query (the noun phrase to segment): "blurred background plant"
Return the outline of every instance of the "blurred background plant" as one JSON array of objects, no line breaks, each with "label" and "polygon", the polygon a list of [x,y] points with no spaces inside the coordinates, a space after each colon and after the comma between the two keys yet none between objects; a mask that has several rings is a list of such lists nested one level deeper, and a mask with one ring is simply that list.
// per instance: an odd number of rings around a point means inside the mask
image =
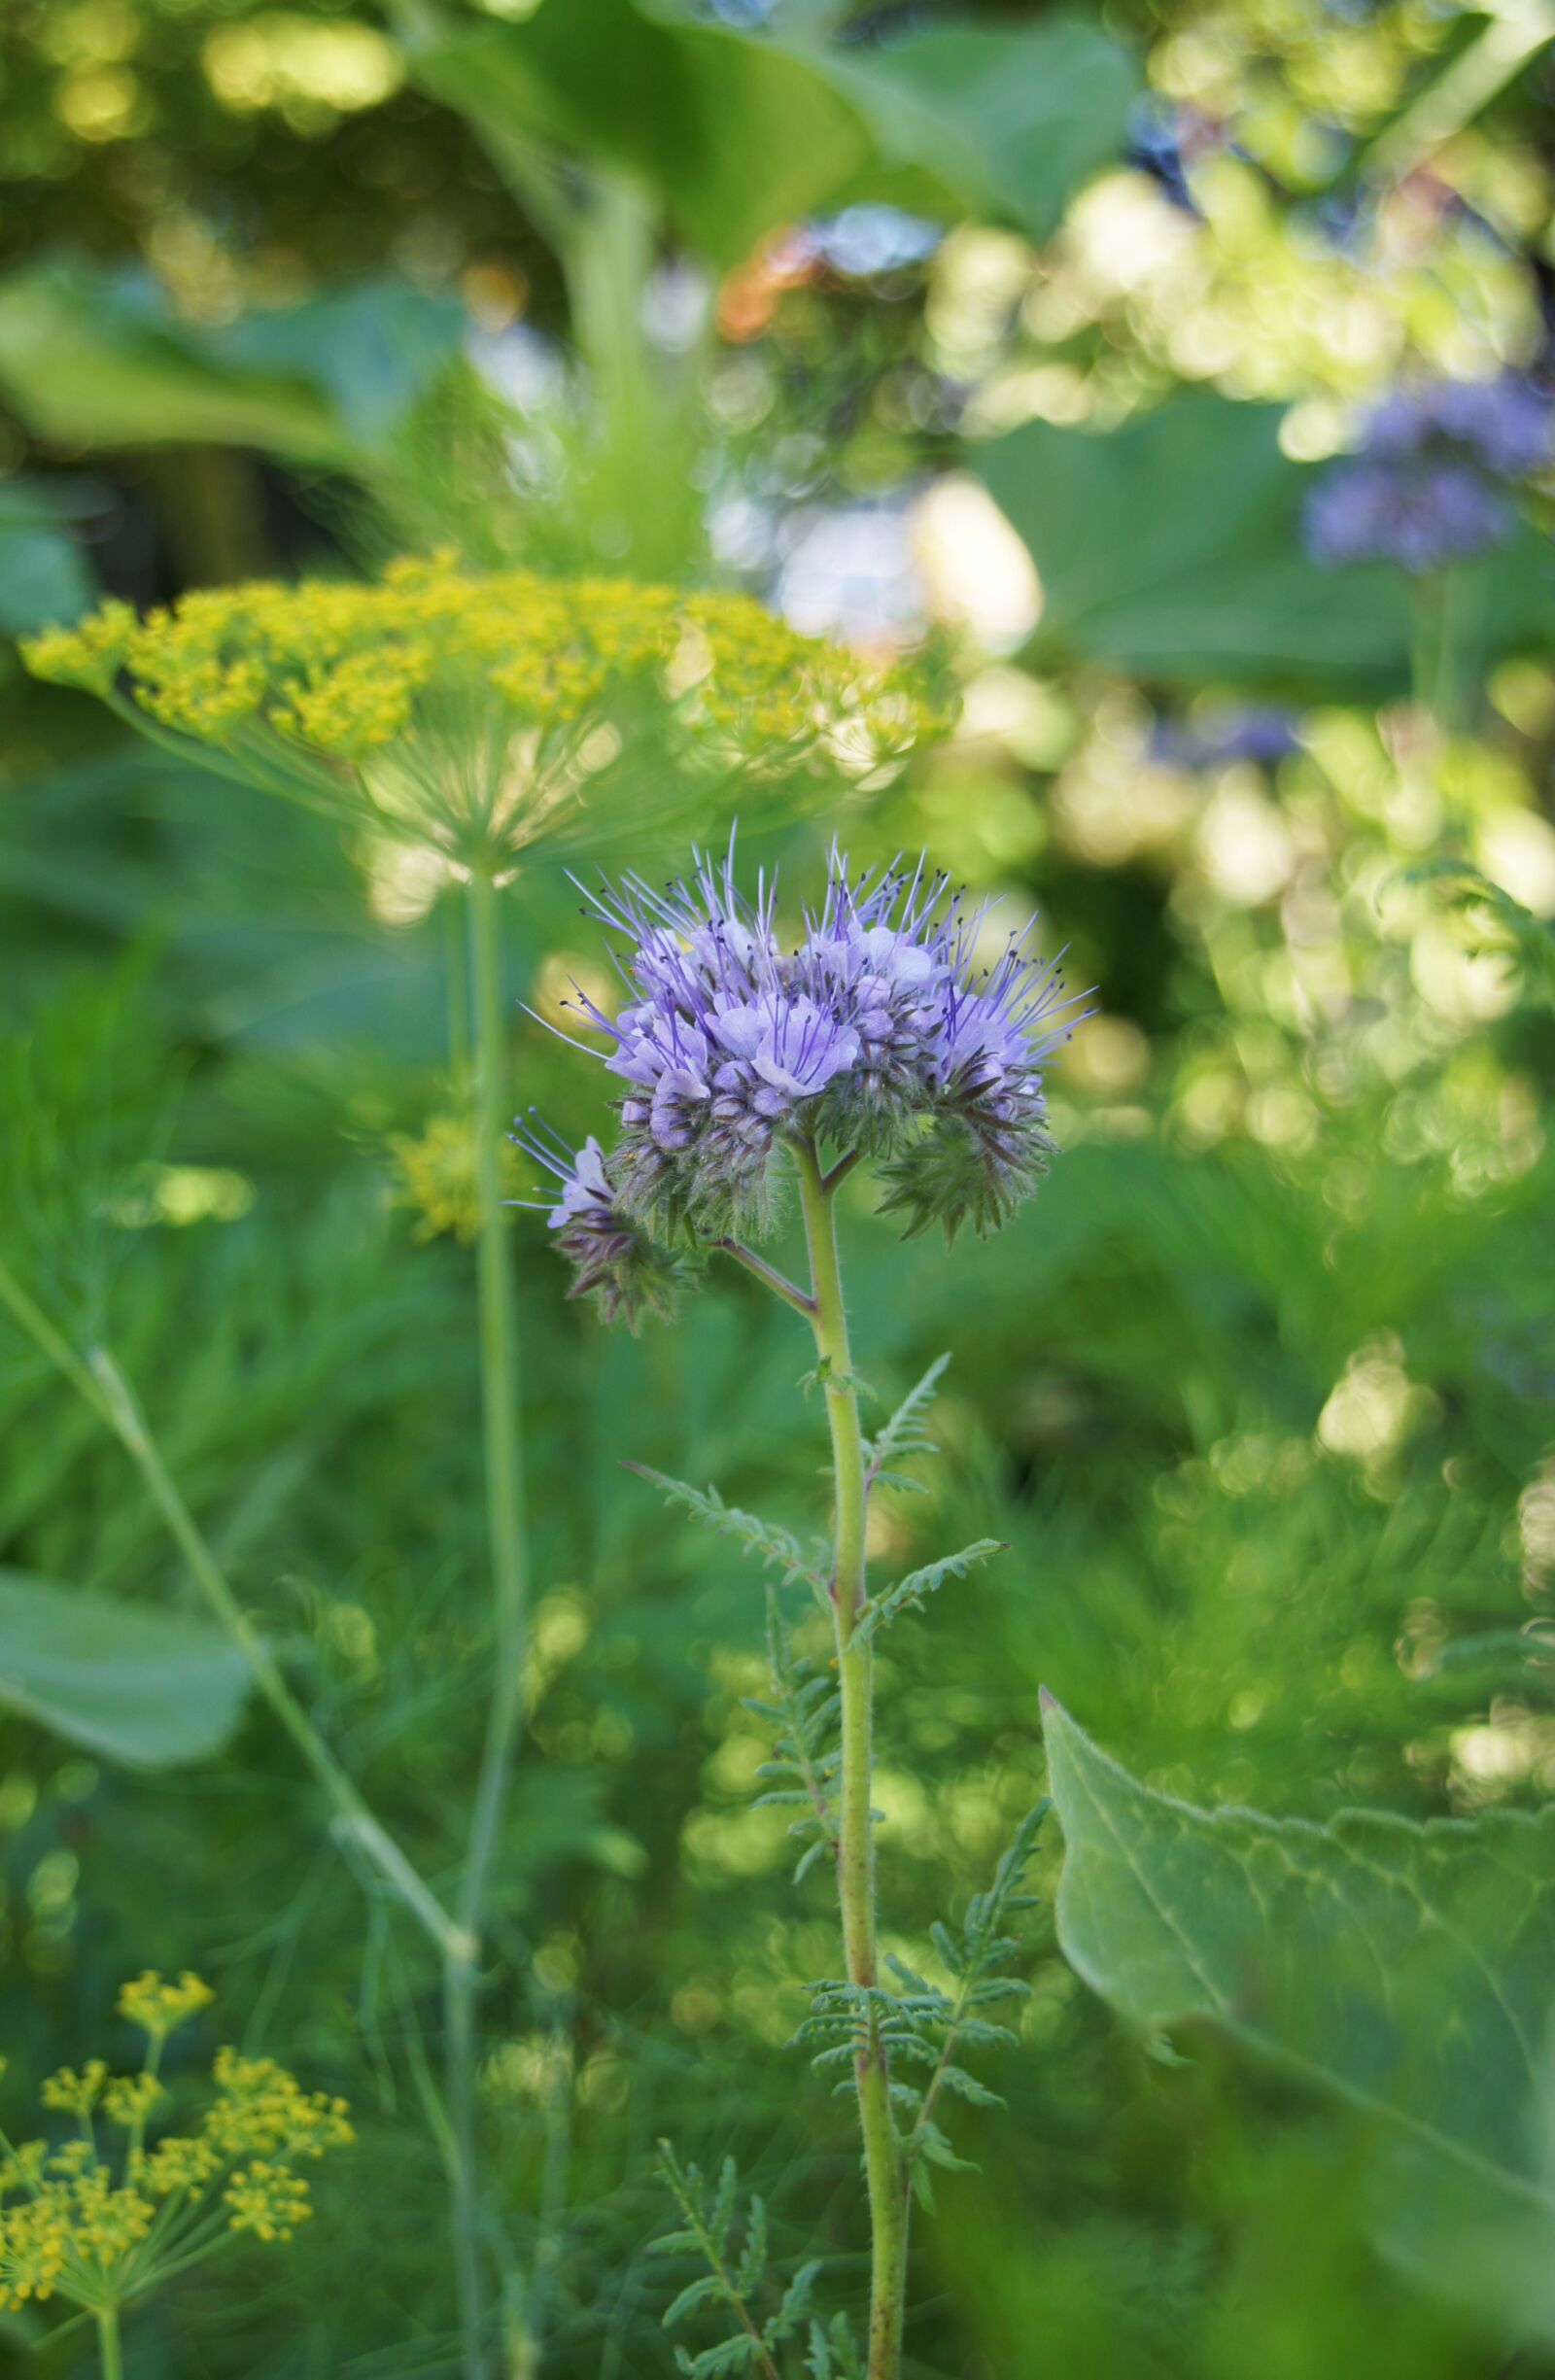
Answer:
[{"label": "blurred background plant", "polygon": [[[931,1496],[880,1506],[881,1558],[990,1535],[1013,1549],[882,1655],[881,1859],[910,1967],[931,1917],[963,1901],[1040,1787],[1039,1681],[1154,1785],[1317,1820],[1356,1802],[1412,1816],[1540,1807],[1555,1779],[1547,1615],[1555,1562],[1555,1346],[1548,1296],[1555,682],[1550,651],[1551,35],[1544,7],[1125,0],[1105,12],[546,0],[532,8],[25,0],[9,12],[0,120],[0,630],[20,638],[114,595],[140,606],[250,573],[347,575],[397,550],[741,590],[876,657],[938,631],[960,697],[955,736],[841,814],[860,860],[913,845],[1022,915],[1034,896],[1097,1005],[1052,1084],[1063,1165],[993,1250],[898,1252],[861,1210],[847,1218],[863,1369],[890,1399],[951,1345]],[[98,707],[8,661],[0,810],[6,1100],[0,1255],[83,1342],[110,1337],[226,1576],[357,1786],[437,1884],[478,1763],[468,1712],[491,1679],[466,1274],[472,1162],[443,1045],[451,980],[438,871],[126,739]],[[651,2145],[666,2130],[708,2172],[731,2151],[769,2205],[775,2257],[859,2252],[848,2121],[781,2052],[826,1957],[821,1880],[781,1915],[782,1815],[749,1811],[764,1615],[755,1575],[692,1543],[615,1466],[627,1455],[796,1518],[813,1502],[812,1454],[773,1470],[795,1364],[785,1329],[736,1283],[636,1351],[594,1335],[525,1255],[535,1600],[524,1701],[539,1756],[505,1820],[491,1916],[502,1959],[479,2081],[504,2369],[595,2378],[669,2370]],[[0,1342],[5,2038],[20,2088],[101,2037],[124,1971],[195,1959],[246,2038],[350,2099],[364,2146],[294,2248],[240,2302],[196,2269],[144,2309],[125,2366],[171,2375],[450,2372],[436,1960],[375,1890],[348,1892],[286,1740],[245,1698],[123,1459],[18,1336]],[[914,2313],[915,2370],[975,2380],[1090,2363],[1123,2376],[1474,2379],[1551,2368],[1528,2306],[1443,2305],[1370,2246],[1366,2125],[1205,2039],[1185,2065],[1148,2061],[1041,1940],[993,2166],[941,2179]],[[1443,383],[1513,386],[1547,431],[1496,475],[1497,539],[1429,573],[1307,551],[1315,504],[1364,462],[1379,411]],[[560,869],[536,864],[501,898],[511,1064],[574,1137],[598,1124],[549,1034],[571,978],[605,998]],[[93,2350],[17,2308],[0,2333],[41,2372],[86,2371]],[[772,832],[760,854],[809,867],[831,817]],[[1032,1869],[1051,1900],[1056,1829]]]}]

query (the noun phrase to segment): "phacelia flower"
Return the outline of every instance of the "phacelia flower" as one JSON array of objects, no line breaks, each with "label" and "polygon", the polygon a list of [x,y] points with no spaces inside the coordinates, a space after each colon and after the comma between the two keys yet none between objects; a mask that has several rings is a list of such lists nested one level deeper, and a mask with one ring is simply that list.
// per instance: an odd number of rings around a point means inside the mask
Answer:
[{"label": "phacelia flower", "polygon": [[1387,560],[1417,575],[1469,559],[1506,541],[1515,528],[1516,514],[1508,493],[1510,486],[1555,464],[1555,411],[1549,398],[1522,375],[1506,373],[1489,382],[1428,381],[1394,391],[1365,420],[1357,455],[1337,463],[1317,484],[1307,501],[1304,528],[1308,551],[1326,568]]},{"label": "phacelia flower", "polygon": [[570,1296],[594,1295],[605,1322],[623,1321],[635,1331],[646,1311],[667,1320],[673,1312],[684,1268],[674,1254],[658,1245],[621,1208],[598,1141],[591,1136],[575,1154],[534,1121],[514,1131],[515,1143],[551,1174],[557,1186],[547,1218],[559,1250],[573,1270]]},{"label": "phacelia flower", "polygon": [[1549,397],[1524,375],[1508,370],[1488,381],[1432,380],[1393,391],[1367,417],[1364,433],[1365,452],[1397,461],[1447,447],[1459,449],[1488,472],[1510,479],[1532,476],[1555,461],[1555,413]]},{"label": "phacelia flower", "polygon": [[876,663],[795,630],[746,596],[607,579],[551,578],[533,571],[467,572],[442,555],[394,562],[378,582],[253,583],[194,593],[139,620],[122,603],[29,641],[23,657],[36,675],[90,690],[165,743],[170,737],[254,782],[466,866],[510,862],[541,840],[591,840],[607,831],[630,769],[632,829],[640,833],[645,809],[701,800],[732,776],[867,776],[941,722],[914,670]]},{"label": "phacelia flower", "polygon": [[1049,1156],[1042,1060],[1073,1026],[1058,968],[1027,954],[1028,934],[1012,936],[992,964],[979,964],[987,908],[968,909],[943,877],[896,868],[853,878],[844,854],[833,852],[824,898],[786,947],[775,927],[776,884],[761,878],[752,900],[739,889],[732,851],[720,866],[700,857],[689,880],[658,890],[635,877],[589,893],[589,913],[625,942],[617,956],[629,997],[613,1018],[581,991],[575,1004],[582,1022],[604,1039],[603,1063],[621,1083],[618,1142],[607,1155],[591,1140],[577,1157],[528,1129],[520,1141],[563,1185],[549,1221],[583,1291],[601,1291],[630,1317],[655,1298],[628,1292],[651,1251],[695,1249],[731,1236],[760,1236],[771,1223],[775,1154],[792,1140],[881,1160],[888,1209],[904,1216],[910,1234],[933,1223],[986,1230],[1003,1222],[1034,1185]]}]

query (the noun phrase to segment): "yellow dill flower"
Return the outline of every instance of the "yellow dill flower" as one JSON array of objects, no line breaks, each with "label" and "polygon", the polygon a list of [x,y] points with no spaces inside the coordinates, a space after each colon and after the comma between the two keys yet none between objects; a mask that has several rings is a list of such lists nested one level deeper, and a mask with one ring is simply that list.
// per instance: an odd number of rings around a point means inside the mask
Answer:
[{"label": "yellow dill flower", "polygon": [[206,2140],[183,2136],[168,2136],[145,2154],[138,2175],[139,2185],[152,2197],[164,2198],[203,2189],[221,2169],[221,2154]]},{"label": "yellow dill flower", "polygon": [[121,1989],[117,2004],[119,2013],[156,2041],[164,2040],[178,2026],[214,2000],[214,1992],[201,1979],[187,1970],[174,1982],[165,1982],[158,1971],[148,1970]]},{"label": "yellow dill flower", "polygon": [[[432,1116],[420,1135],[391,1135],[388,1146],[399,1178],[394,1193],[394,1204],[414,1208],[419,1215],[414,1237],[426,1241],[447,1232],[466,1246],[475,1240],[479,1226],[475,1138],[471,1119],[451,1114]],[[517,1191],[522,1173],[516,1152],[504,1141],[501,1158],[508,1190]]]},{"label": "yellow dill flower", "polygon": [[88,2060],[79,2075],[73,2068],[65,2067],[44,2081],[40,2090],[41,2103],[47,2109],[73,2114],[84,2120],[89,2116],[103,2090],[108,2072],[105,2062],[99,2059]]},{"label": "yellow dill flower", "polygon": [[[310,2212],[308,2186],[293,2168],[352,2140],[345,2102],[323,2093],[308,2093],[274,2060],[220,2051],[212,2068],[215,2095],[196,2133],[165,2136],[147,2151],[143,2129],[167,2095],[155,2071],[166,2035],[213,1997],[201,1980],[187,1973],[171,1983],[150,1970],[122,1989],[119,2009],[148,2035],[146,2062],[138,2075],[111,2077],[101,2059],[58,2071],[42,2086],[40,2097],[49,2111],[77,2118],[82,2135],[56,2144],[28,2140],[0,2158],[0,2311],[56,2296],[106,2321],[121,2305],[140,2296],[198,2240],[202,2254],[213,2238],[248,2232],[264,2241],[284,2241]],[[121,2155],[101,2155],[89,2122],[98,2107],[129,2135]]]},{"label": "yellow dill flower", "polygon": [[156,2075],[149,2071],[135,2075],[116,2077],[109,2081],[102,2094],[103,2111],[110,2121],[123,2127],[139,2129],[144,2125],[161,2099],[168,2094]]},{"label": "yellow dill flower", "polygon": [[462,864],[490,866],[556,834],[602,824],[600,779],[628,745],[664,739],[666,768],[720,784],[736,775],[771,778],[818,763],[854,777],[894,759],[945,723],[916,673],[802,635],[748,597],[602,578],[551,578],[527,570],[468,573],[448,554],[396,562],[376,583],[254,583],[194,593],[142,620],[112,604],[74,629],[34,638],[22,650],[36,675],[91,689],[142,723],[215,752],[239,773],[332,811],[422,840]]},{"label": "yellow dill flower", "polygon": [[258,2159],[251,2166],[234,2171],[223,2196],[230,2212],[227,2225],[233,2232],[252,2231],[262,2241],[289,2240],[296,2224],[312,2216],[307,2183],[283,2167]]},{"label": "yellow dill flower", "polygon": [[72,2238],[68,2215],[54,2197],[39,2197],[0,2213],[0,2310],[14,2310],[31,2299],[46,2300],[52,2294],[71,2254]]},{"label": "yellow dill flower", "polygon": [[225,2047],[218,2052],[212,2074],[219,2096],[205,2116],[205,2136],[226,2156],[288,2154],[318,2157],[330,2148],[349,2144],[354,2137],[348,2121],[345,2102],[322,2093],[306,2094],[288,2072],[269,2058],[249,2058]]}]

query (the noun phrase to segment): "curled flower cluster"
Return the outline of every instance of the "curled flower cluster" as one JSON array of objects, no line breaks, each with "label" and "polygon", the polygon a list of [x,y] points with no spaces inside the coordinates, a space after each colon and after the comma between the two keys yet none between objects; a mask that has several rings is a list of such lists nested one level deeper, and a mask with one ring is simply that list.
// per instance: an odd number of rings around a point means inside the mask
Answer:
[{"label": "curled flower cluster", "polygon": [[1555,463],[1555,412],[1548,397],[1523,376],[1507,372],[1489,382],[1431,381],[1394,391],[1364,423],[1359,452],[1327,472],[1308,500],[1304,526],[1308,549],[1327,568],[1388,560],[1416,575],[1472,557],[1507,540],[1516,517],[1505,490]]},{"label": "curled flower cluster", "polygon": [[775,925],[776,884],[762,880],[752,901],[737,889],[732,852],[720,868],[701,860],[690,881],[657,892],[636,878],[590,895],[590,914],[627,940],[622,964],[630,998],[613,1018],[579,992],[580,1013],[605,1040],[605,1064],[622,1083],[619,1139],[607,1155],[591,1139],[577,1156],[532,1127],[518,1137],[561,1186],[549,1221],[583,1291],[629,1318],[666,1301],[674,1289],[672,1250],[769,1228],[774,1151],[792,1138],[880,1161],[887,1209],[903,1215],[909,1235],[939,1222],[950,1236],[967,1221],[981,1232],[1002,1224],[1043,1172],[1049,1150],[1041,1062],[1071,1027],[1059,968],[1027,955],[1028,933],[1011,936],[989,966],[977,961],[987,910],[968,910],[945,879],[894,868],[856,879],[834,850],[824,900],[787,949]]},{"label": "curled flower cluster", "polygon": [[917,683],[900,667],[878,667],[792,629],[748,597],[606,579],[552,578],[531,571],[465,572],[451,555],[396,561],[378,582],[252,583],[191,594],[143,619],[113,603],[79,625],[33,638],[23,655],[36,675],[94,691],[150,727],[214,749],[256,780],[415,837],[457,860],[521,849],[567,823],[592,782],[650,716],[660,717],[689,760],[772,774],[822,754],[855,776],[907,749],[934,722]]},{"label": "curled flower cluster", "polygon": [[[209,1986],[189,1973],[170,1983],[150,1970],[122,1989],[119,2012],[147,2036],[147,2052],[140,2072],[115,2077],[100,2058],[58,2071],[40,2087],[44,2109],[75,2119],[78,2135],[56,2146],[41,2138],[9,2150],[0,2163],[0,2311],[56,2295],[93,2313],[121,2306],[154,2287],[163,2266],[244,2230],[265,2240],[285,2239],[309,2213],[307,2185],[293,2168],[352,2140],[343,2100],[306,2091],[274,2061],[219,2050],[213,2070],[214,2094],[196,2130],[145,2143],[146,2126],[168,2094],[156,2072],[168,2034],[211,2002]],[[98,2113],[127,2135],[121,2156],[101,2152],[94,2127]]]}]

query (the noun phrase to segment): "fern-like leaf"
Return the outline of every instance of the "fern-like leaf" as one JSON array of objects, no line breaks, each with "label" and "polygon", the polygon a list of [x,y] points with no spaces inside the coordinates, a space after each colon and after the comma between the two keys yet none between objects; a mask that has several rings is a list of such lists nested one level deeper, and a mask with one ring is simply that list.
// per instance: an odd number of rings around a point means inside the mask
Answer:
[{"label": "fern-like leaf", "polygon": [[656,1487],[668,1502],[683,1509],[712,1533],[737,1539],[743,1554],[755,1553],[765,1570],[777,1573],[783,1585],[802,1579],[823,1598],[829,1593],[828,1580],[816,1560],[807,1559],[794,1533],[724,1502],[714,1487],[703,1491],[641,1464],[627,1463],[623,1466]]},{"label": "fern-like leaf", "polygon": [[891,1466],[913,1455],[936,1451],[923,1424],[950,1357],[947,1354],[936,1359],[879,1432],[865,1443],[866,1493],[883,1478],[898,1486],[916,1487],[918,1483],[898,1475]]},{"label": "fern-like leaf", "polygon": [[1006,1541],[980,1539],[950,1555],[913,1571],[870,1600],[855,1624],[854,1640],[867,1641],[882,1627],[906,1611],[917,1609],[950,1578],[966,1576],[972,1569],[1008,1548]]},{"label": "fern-like leaf", "polygon": [[774,1782],[752,1806],[791,1808],[799,1812],[789,1829],[790,1836],[806,1844],[794,1872],[797,1884],[821,1856],[834,1854],[837,1846],[836,1781],[840,1759],[837,1738],[839,1696],[831,1674],[793,1651],[790,1633],[783,1623],[773,1588],[768,1589],[767,1641],[773,1699],[744,1698],[744,1707],[766,1722],[775,1736],[775,1758],[764,1764],[758,1776]]},{"label": "fern-like leaf", "polygon": [[660,2141],[661,2171],[683,2220],[682,2227],[651,2245],[657,2253],[697,2253],[708,2269],[681,2289],[662,2317],[668,2328],[706,2309],[719,2306],[732,2327],[721,2340],[700,2351],[676,2348],[676,2367],[693,2380],[723,2380],[724,2375],[753,2370],[764,2380],[780,2380],[774,2351],[811,2326],[813,2289],[822,2265],[813,2259],[798,2267],[784,2287],[775,2311],[763,2322],[756,2311],[760,2295],[773,2294],[764,2201],[753,2192],[748,2199],[743,2240],[736,2248],[739,2180],[733,2158],[725,2159],[715,2186],[694,2164],[681,2165],[669,2142]]}]

